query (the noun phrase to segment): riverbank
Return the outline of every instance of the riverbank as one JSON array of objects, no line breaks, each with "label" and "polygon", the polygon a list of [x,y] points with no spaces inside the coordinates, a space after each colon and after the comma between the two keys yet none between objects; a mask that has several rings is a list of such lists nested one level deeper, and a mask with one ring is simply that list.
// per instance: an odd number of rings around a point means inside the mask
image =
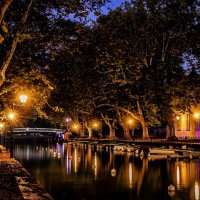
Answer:
[{"label": "riverbank", "polygon": [[12,200],[10,199],[17,200],[27,199],[34,200],[53,200],[53,199],[36,181],[19,162],[13,158],[10,158],[10,155],[8,151],[1,145],[0,146],[0,199],[5,200]]},{"label": "riverbank", "polygon": [[129,143],[133,143],[137,145],[158,146],[156,147],[163,146],[170,146],[174,148],[179,147],[180,149],[183,145],[184,146],[190,147],[196,149],[200,149],[200,139],[184,139],[170,140],[162,138],[155,138],[137,139],[122,139],[124,138],[118,139],[120,138],[114,139],[105,139],[99,138],[101,139],[93,138],[74,138],[72,139],[64,142],[84,141],[91,142],[100,142],[98,143],[110,142]]}]

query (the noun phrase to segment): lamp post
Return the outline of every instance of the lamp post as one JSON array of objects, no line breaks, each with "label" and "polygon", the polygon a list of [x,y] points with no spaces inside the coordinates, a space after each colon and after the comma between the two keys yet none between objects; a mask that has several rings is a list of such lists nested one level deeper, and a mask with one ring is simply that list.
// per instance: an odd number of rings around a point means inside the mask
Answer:
[{"label": "lamp post", "polygon": [[92,124],[92,129],[97,132],[97,136],[99,140],[102,136],[102,134],[100,132],[101,125],[100,121],[99,121],[95,119],[94,121],[93,119],[91,126]]},{"label": "lamp post", "polygon": [[28,96],[26,95],[20,95],[20,101],[23,105],[24,104],[27,102]]},{"label": "lamp post", "polygon": [[14,113],[9,113],[8,115],[10,127],[10,157],[13,158],[13,122],[15,115]]},{"label": "lamp post", "polygon": [[133,128],[134,124],[134,120],[131,118],[130,117],[127,121],[127,123],[129,127],[130,128],[131,128],[132,139],[133,137],[134,139],[134,126]]},{"label": "lamp post", "polygon": [[4,124],[2,123],[0,123],[0,127],[1,135],[1,143],[2,141],[2,136],[3,138],[3,143],[4,145],[5,138],[4,131],[3,133]]},{"label": "lamp post", "polygon": [[[13,125],[15,118],[15,114],[14,112],[10,112],[8,115],[9,124],[10,128],[10,157],[13,158]],[[21,95],[19,96],[20,102],[22,104],[17,104],[13,103],[13,110],[15,106],[24,106],[28,98],[28,96],[26,95]]]}]

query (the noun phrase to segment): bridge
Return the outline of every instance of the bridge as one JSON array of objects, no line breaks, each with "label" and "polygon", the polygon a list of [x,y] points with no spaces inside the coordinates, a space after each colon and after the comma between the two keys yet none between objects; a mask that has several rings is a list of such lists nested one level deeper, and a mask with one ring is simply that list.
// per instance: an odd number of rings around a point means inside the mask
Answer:
[{"label": "bridge", "polygon": [[13,128],[13,133],[53,133],[60,134],[65,132],[65,130],[63,129],[45,128]]}]

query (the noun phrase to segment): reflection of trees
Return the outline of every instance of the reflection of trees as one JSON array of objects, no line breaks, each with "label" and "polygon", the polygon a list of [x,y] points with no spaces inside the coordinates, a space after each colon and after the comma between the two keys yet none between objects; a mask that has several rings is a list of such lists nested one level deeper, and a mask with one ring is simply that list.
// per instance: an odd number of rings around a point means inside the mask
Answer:
[{"label": "reflection of trees", "polygon": [[200,163],[195,160],[185,160],[181,161],[173,162],[168,162],[167,169],[168,170],[167,172],[168,174],[172,174],[172,181],[175,185],[178,190],[184,190],[189,191],[189,195],[190,199],[194,199],[196,200],[199,196],[198,191],[199,193],[200,176],[199,173]]},{"label": "reflection of trees", "polygon": [[148,159],[143,159],[142,165],[141,169],[139,169],[137,174],[138,182],[137,180],[138,184],[137,189],[137,193],[138,195],[142,186],[143,181],[145,173],[146,172],[148,171]]},{"label": "reflection of trees", "polygon": [[[135,160],[131,159],[131,156],[126,154],[124,157],[123,154],[109,154],[111,155],[109,164],[110,162],[110,168],[113,168],[114,165],[115,167],[117,171],[116,182],[119,184],[124,184],[131,188],[135,187],[136,185],[137,189],[137,193],[139,194],[143,183],[143,181],[145,174],[148,170],[148,160],[146,159],[139,160],[141,159]],[[113,159],[115,159],[114,162],[114,164],[113,163]],[[133,161],[134,162],[130,161],[131,160],[133,160]]]},{"label": "reflection of trees", "polygon": [[[148,161],[148,159],[138,157],[138,159],[131,154],[121,152],[117,152],[109,151],[110,152],[99,151],[95,152],[93,149],[89,148],[74,147],[70,147],[67,149],[68,153],[68,165],[69,169],[67,174],[71,174],[76,173],[80,174],[78,182],[83,183],[87,182],[92,188],[91,179],[105,180],[105,184],[109,185],[110,180],[114,180],[116,187],[133,188],[137,192],[138,198],[143,199],[148,199],[148,197],[158,195],[163,191],[163,188],[168,188],[169,184],[173,184],[178,192],[179,190],[183,193],[182,191],[188,191],[188,198],[191,199],[199,200],[199,186],[200,182],[199,171],[200,164],[195,160],[179,161],[168,160],[162,161]],[[116,176],[112,177],[111,174],[111,170],[114,168],[116,171]],[[146,190],[149,186],[151,188],[147,193]],[[72,158],[70,162],[69,156],[72,155]],[[176,198],[179,193],[176,192]],[[71,168],[69,167],[71,162]]]}]

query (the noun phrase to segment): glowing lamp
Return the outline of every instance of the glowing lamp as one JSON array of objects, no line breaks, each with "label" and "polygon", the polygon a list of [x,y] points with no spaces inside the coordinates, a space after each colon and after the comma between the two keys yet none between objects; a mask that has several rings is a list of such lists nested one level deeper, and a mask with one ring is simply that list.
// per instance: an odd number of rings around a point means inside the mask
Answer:
[{"label": "glowing lamp", "polygon": [[8,116],[9,119],[12,120],[13,120],[14,116],[15,116],[14,113],[10,113]]},{"label": "glowing lamp", "polygon": [[20,95],[20,102],[23,104],[25,104],[28,98],[27,95]]},{"label": "glowing lamp", "polygon": [[196,119],[199,118],[199,113],[195,113],[194,116]]},{"label": "glowing lamp", "polygon": [[180,120],[180,116],[176,116],[176,119],[179,120]]},{"label": "glowing lamp", "polygon": [[133,122],[132,118],[131,120],[130,118],[128,121],[129,124],[132,124]]},{"label": "glowing lamp", "polygon": [[71,118],[70,117],[66,117],[66,119],[65,119],[68,124],[71,120]]}]

